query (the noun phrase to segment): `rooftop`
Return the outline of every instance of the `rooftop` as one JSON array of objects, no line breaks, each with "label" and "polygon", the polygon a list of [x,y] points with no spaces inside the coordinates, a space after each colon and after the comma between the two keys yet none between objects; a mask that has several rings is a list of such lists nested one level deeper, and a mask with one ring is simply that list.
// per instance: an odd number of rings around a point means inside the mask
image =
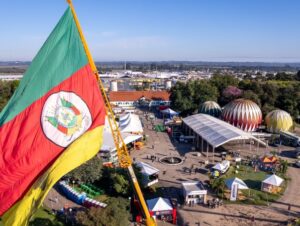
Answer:
[{"label": "rooftop", "polygon": [[235,127],[228,123],[216,118],[206,114],[196,114],[191,116],[190,116],[183,119],[183,122],[189,127],[196,133],[209,143],[212,147],[218,147],[230,141],[237,140],[244,140],[251,139],[256,141],[264,145],[266,144],[259,140],[250,134],[236,127]]},{"label": "rooftop", "polygon": [[166,91],[112,91],[110,92],[109,93],[109,100],[112,101],[137,101],[143,97],[150,100],[160,100],[169,101],[170,94]]}]

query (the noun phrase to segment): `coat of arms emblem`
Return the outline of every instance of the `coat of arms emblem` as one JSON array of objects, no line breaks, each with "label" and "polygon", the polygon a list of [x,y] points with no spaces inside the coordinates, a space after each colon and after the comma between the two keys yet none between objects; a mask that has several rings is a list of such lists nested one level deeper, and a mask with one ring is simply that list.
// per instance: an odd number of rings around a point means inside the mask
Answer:
[{"label": "coat of arms emblem", "polygon": [[75,93],[62,91],[62,92],[52,94],[47,99],[43,108],[41,120],[42,122],[42,127],[45,134],[49,139],[58,145],[65,147],[67,146],[85,132],[90,126],[92,122],[91,115],[87,106],[83,100],[77,95]]}]

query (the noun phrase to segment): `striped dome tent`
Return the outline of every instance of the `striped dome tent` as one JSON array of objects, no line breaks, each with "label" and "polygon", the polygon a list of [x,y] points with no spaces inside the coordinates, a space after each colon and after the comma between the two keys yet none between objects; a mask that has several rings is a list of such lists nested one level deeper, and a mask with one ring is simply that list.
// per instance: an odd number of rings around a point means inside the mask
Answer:
[{"label": "striped dome tent", "polygon": [[221,107],[218,105],[219,104],[213,101],[207,101],[201,104],[199,109],[199,113],[207,114],[218,118],[220,117],[222,112]]},{"label": "striped dome tent", "polygon": [[274,110],[267,114],[267,115],[265,118],[265,120],[268,132],[277,133],[281,131],[288,131],[292,129],[293,127],[293,122],[292,118],[288,112],[281,110]]},{"label": "striped dome tent", "polygon": [[225,106],[222,112],[222,116],[223,120],[243,130],[248,132],[253,131],[261,124],[262,120],[262,113],[258,105],[252,101],[251,100],[243,99],[236,99],[226,105]]}]

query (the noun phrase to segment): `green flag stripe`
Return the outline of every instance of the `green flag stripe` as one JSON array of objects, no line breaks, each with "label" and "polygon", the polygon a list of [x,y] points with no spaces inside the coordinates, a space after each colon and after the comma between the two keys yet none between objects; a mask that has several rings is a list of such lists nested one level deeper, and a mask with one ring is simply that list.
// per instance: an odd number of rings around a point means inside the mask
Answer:
[{"label": "green flag stripe", "polygon": [[32,62],[25,74],[18,88],[9,102],[0,115],[0,126],[11,120],[30,105],[44,95],[51,89],[59,84],[70,76],[75,72],[88,63],[88,60],[85,52],[70,8],[68,8],[48,38]]}]

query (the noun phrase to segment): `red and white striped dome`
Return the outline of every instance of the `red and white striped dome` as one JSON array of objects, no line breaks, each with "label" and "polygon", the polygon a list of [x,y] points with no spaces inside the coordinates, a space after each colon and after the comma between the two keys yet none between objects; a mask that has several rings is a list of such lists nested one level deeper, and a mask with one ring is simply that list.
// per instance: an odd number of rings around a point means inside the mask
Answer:
[{"label": "red and white striped dome", "polygon": [[222,112],[222,116],[223,120],[245,131],[253,131],[261,124],[262,120],[262,113],[258,105],[252,101],[251,100],[243,99],[236,99],[226,105],[225,106]]}]

